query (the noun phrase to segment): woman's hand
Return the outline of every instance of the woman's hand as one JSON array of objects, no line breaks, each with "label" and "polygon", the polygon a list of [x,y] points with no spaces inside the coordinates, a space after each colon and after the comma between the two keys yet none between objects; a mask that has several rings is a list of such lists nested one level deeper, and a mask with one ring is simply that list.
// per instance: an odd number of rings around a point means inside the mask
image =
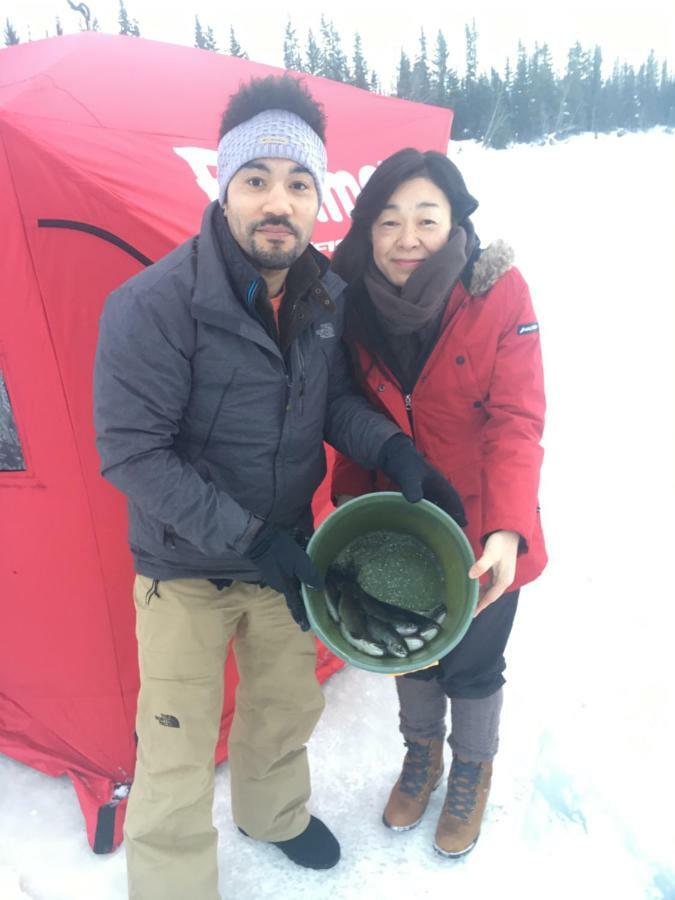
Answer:
[{"label": "woman's hand", "polygon": [[469,570],[468,577],[475,579],[490,571],[490,583],[479,588],[479,600],[475,614],[477,616],[488,606],[499,598],[514,581],[516,569],[516,564],[520,535],[513,531],[496,531],[491,534],[486,541],[483,554]]}]

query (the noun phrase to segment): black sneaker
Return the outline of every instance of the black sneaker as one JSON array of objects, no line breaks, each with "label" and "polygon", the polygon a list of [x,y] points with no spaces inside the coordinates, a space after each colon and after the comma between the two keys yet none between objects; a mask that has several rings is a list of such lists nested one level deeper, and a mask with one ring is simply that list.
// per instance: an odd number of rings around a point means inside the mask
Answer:
[{"label": "black sneaker", "polygon": [[[340,845],[332,833],[322,821],[312,815],[307,828],[299,835],[289,840],[268,842],[276,846],[292,861],[298,865],[313,869],[329,869],[336,865],[340,858]],[[241,833],[248,836],[244,830],[239,827]]]}]

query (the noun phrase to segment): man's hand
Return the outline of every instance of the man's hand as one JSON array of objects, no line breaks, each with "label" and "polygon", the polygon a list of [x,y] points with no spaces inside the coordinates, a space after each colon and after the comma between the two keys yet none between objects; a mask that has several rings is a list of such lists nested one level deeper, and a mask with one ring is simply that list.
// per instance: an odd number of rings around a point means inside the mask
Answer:
[{"label": "man's hand", "polygon": [[417,502],[424,497],[445,511],[463,528],[467,522],[461,499],[450,482],[417,451],[411,439],[401,432],[388,439],[380,450],[377,466],[393,481],[399,486],[406,500],[413,503]]},{"label": "man's hand", "polygon": [[468,573],[469,578],[476,579],[490,571],[490,582],[479,589],[479,600],[475,614],[476,617],[488,606],[499,598],[513,582],[515,577],[517,557],[520,535],[513,531],[496,531],[490,535],[486,541],[483,554],[470,569]]},{"label": "man's hand", "polygon": [[286,532],[267,522],[258,532],[244,555],[255,562],[260,572],[262,581],[285,596],[286,603],[293,618],[303,631],[307,631],[310,627],[299,588],[301,581],[317,591],[323,588],[323,581],[313,562],[296,541]]}]

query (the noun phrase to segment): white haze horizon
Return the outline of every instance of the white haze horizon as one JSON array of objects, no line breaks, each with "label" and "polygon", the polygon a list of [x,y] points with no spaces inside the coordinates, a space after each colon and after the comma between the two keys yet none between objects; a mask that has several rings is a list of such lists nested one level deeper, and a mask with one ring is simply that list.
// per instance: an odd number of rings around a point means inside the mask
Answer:
[{"label": "white haze horizon", "polygon": [[[637,16],[635,4],[626,0],[569,0],[564,4],[553,5],[535,0],[515,0],[506,6],[491,0],[455,0],[450,8],[432,6],[417,18],[410,5],[396,0],[364,4],[355,0],[346,0],[334,6],[299,0],[288,7],[269,0],[258,0],[254,5],[225,6],[217,0],[197,0],[166,13],[166,4],[151,0],[124,0],[128,15],[138,20],[143,38],[192,46],[194,39],[194,19],[197,14],[203,26],[212,26],[219,49],[229,46],[229,28],[233,26],[237,39],[252,60],[281,67],[283,63],[283,37],[289,14],[303,48],[309,27],[318,41],[321,15],[332,21],[342,38],[344,52],[351,59],[354,33],[360,33],[367,64],[379,74],[385,93],[392,89],[402,48],[412,60],[418,54],[420,29],[423,25],[431,61],[439,28],[448,42],[450,66],[463,74],[465,54],[465,26],[475,20],[478,36],[478,69],[489,73],[492,66],[502,75],[507,57],[514,69],[519,39],[531,54],[536,43],[549,45],[555,69],[564,72],[568,51],[577,40],[589,51],[598,43],[603,52],[603,75],[608,77],[616,59],[639,68],[653,48],[658,61],[666,60],[672,70],[675,65],[675,16],[663,0],[642,0]],[[1,16],[2,26],[8,17],[23,38],[42,39],[46,32],[53,36],[57,15],[66,34],[78,32],[82,18],[63,0],[6,0]],[[88,7],[104,32],[118,32],[119,0],[89,0]]]}]

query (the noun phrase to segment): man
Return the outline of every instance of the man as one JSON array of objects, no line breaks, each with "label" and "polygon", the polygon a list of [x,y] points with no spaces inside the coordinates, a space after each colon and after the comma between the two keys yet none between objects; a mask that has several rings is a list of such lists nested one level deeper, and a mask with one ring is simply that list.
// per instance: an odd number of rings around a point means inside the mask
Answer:
[{"label": "man", "polygon": [[217,833],[212,823],[214,759],[223,701],[223,670],[228,642],[232,637],[240,678],[229,742],[233,816],[242,833],[274,844],[301,867],[329,868],[339,860],[339,844],[326,826],[306,810],[310,787],[305,745],[322,712],[323,697],[315,676],[315,647],[299,592],[300,580],[320,587],[322,579],[302,547],[311,529],[310,499],[325,473],[323,438],[365,466],[383,468],[412,501],[421,499],[429,470],[409,440],[353,390],[340,340],[343,314],[342,283],[308,242],[319,210],[326,165],[323,111],[300,83],[287,76],[253,81],[233,95],[222,119],[218,152],[219,200],[206,208],[200,234],[125,284],[109,297],[101,322],[95,374],[95,420],[103,475],[128,496],[129,538],[137,574],[134,588],[141,683],[137,716],[138,758],[124,827],[131,900],[212,900],[217,897]]}]

